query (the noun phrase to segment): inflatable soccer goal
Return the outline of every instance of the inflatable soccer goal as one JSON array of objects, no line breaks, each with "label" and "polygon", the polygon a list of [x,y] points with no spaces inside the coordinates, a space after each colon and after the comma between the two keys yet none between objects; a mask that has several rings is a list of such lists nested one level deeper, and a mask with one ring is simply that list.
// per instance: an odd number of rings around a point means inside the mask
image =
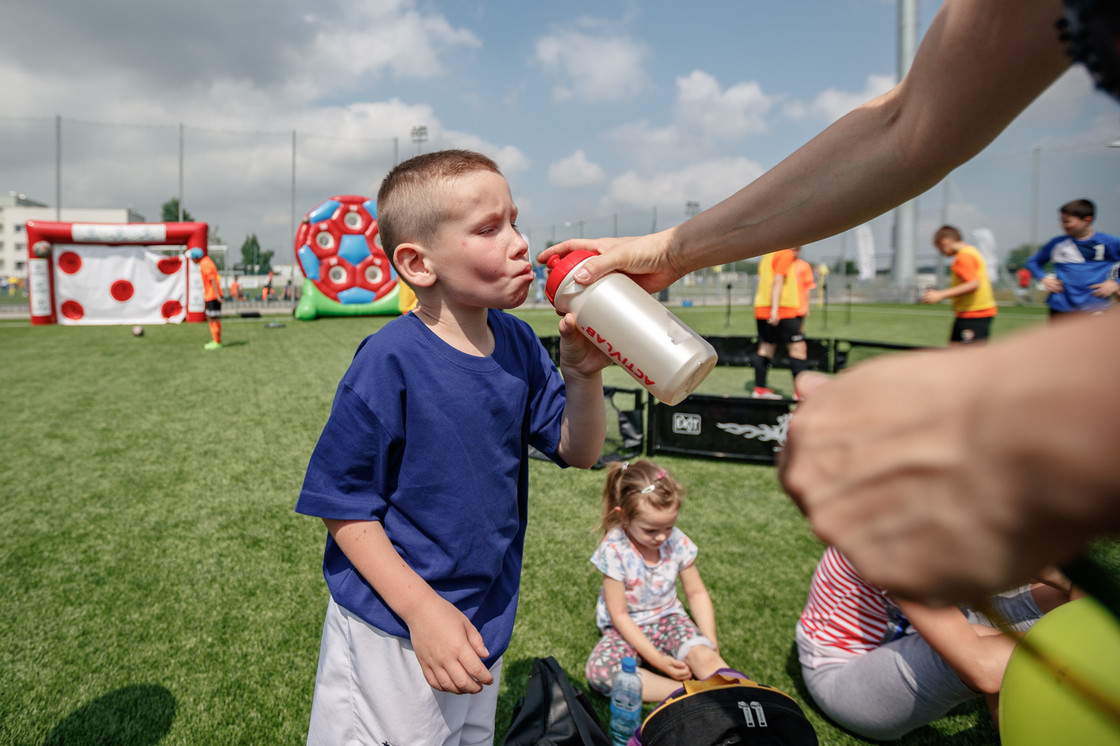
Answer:
[{"label": "inflatable soccer goal", "polygon": [[186,252],[195,247],[207,251],[207,224],[195,222],[175,223],[81,223],[28,220],[26,226],[28,253],[28,290],[32,324],[96,325],[180,323],[206,320],[202,281],[196,264],[186,259]]}]

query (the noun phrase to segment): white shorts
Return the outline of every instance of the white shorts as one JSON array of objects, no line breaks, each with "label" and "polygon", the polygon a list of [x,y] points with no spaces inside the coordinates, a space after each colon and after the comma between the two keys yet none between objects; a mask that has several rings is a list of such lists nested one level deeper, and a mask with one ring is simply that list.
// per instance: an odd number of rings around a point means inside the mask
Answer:
[{"label": "white shorts", "polygon": [[441,744],[445,746],[490,746],[494,737],[494,722],[502,664],[501,658],[489,669],[495,681],[476,694],[457,695],[432,689],[425,679],[410,642],[376,629],[339,605],[331,597],[325,618],[307,742],[309,746],[343,746],[347,744],[402,746]]}]

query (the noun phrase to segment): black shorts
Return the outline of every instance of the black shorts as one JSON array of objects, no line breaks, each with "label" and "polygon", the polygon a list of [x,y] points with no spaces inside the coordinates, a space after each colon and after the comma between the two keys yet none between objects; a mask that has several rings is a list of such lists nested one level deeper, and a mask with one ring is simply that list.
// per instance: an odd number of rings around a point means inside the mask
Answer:
[{"label": "black shorts", "polygon": [[758,333],[760,341],[775,345],[783,343],[787,345],[791,343],[800,342],[805,339],[802,329],[802,321],[801,317],[780,319],[777,326],[770,325],[766,319],[757,319]]},{"label": "black shorts", "polygon": [[956,318],[953,325],[950,340],[952,342],[966,344],[985,341],[989,338],[991,324],[994,317],[986,317],[982,318]]},{"label": "black shorts", "polygon": [[205,314],[208,319],[221,319],[221,312],[222,300],[209,300],[205,302]]}]

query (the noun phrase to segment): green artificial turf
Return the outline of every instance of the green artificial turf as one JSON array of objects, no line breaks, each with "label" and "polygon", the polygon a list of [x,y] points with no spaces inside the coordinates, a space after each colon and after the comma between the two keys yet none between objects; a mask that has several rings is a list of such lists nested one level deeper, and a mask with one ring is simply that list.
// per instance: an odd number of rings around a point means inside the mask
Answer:
[{"label": "green artificial turf", "polygon": [[[0,434],[0,586],[6,591],[0,605],[0,744],[299,744],[305,737],[327,591],[320,573],[323,524],[292,511],[308,457],[327,416],[335,387],[358,342],[388,319],[346,318],[302,322],[280,316],[283,327],[269,328],[267,318],[225,320],[225,349],[205,353],[206,325],[156,326],[137,339],[124,327],[29,327],[26,322],[0,322]],[[689,490],[679,523],[701,546],[699,566],[714,600],[723,656],[739,669],[801,701],[824,744],[863,743],[829,724],[811,705],[800,681],[792,632],[821,547],[777,484],[772,467],[663,456],[659,459]],[[520,612],[500,691],[498,727],[502,734],[535,656],[554,655],[582,688],[584,662],[597,637],[592,610],[600,581],[587,559],[594,551],[603,472],[566,470],[535,460],[531,465],[531,504]],[[950,323],[948,308],[836,307],[810,317],[809,335],[927,345],[944,343]],[[996,736],[981,705],[970,705],[908,737],[903,743],[991,744]],[[679,314],[703,334],[754,334],[750,308],[733,308],[730,328],[725,308],[686,309]],[[717,368],[701,392],[740,394],[750,373],[744,368]],[[1042,322],[1041,311],[1011,309],[997,320],[997,334]],[[518,311],[542,334],[555,334],[556,315],[549,308]],[[614,368],[606,383],[628,387],[627,376]],[[606,701],[594,694],[591,699],[605,714]]]}]

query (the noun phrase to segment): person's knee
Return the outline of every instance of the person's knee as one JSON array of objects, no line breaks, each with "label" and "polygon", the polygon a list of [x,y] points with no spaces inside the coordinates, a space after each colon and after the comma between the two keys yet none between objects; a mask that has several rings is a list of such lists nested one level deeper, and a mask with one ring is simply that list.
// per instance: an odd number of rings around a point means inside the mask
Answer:
[{"label": "person's knee", "polygon": [[[924,706],[911,687],[881,664],[901,670],[892,657],[887,660],[880,659],[871,669],[857,672],[852,671],[853,662],[842,664],[829,664],[817,669],[801,666],[802,679],[815,707],[844,730],[866,739],[878,741],[894,741],[940,717],[950,708],[941,709]],[[881,649],[855,659],[859,663],[865,663],[885,649]]]},{"label": "person's knee", "polygon": [[813,690],[813,686],[808,687],[810,695],[818,709],[837,725],[849,732],[866,739],[878,741],[889,741],[898,740],[915,728],[907,723],[902,723],[887,717],[886,713],[879,711],[869,712],[864,709],[854,710],[828,702],[825,698],[819,697]]},{"label": "person's knee", "polygon": [[720,668],[726,667],[726,663],[715,649],[707,645],[696,645],[686,654],[685,661],[697,678],[706,678],[714,673]]},{"label": "person's knee", "polygon": [[611,686],[613,677],[611,668],[606,664],[589,659],[585,667],[585,674],[589,687],[600,694],[610,697]]}]

